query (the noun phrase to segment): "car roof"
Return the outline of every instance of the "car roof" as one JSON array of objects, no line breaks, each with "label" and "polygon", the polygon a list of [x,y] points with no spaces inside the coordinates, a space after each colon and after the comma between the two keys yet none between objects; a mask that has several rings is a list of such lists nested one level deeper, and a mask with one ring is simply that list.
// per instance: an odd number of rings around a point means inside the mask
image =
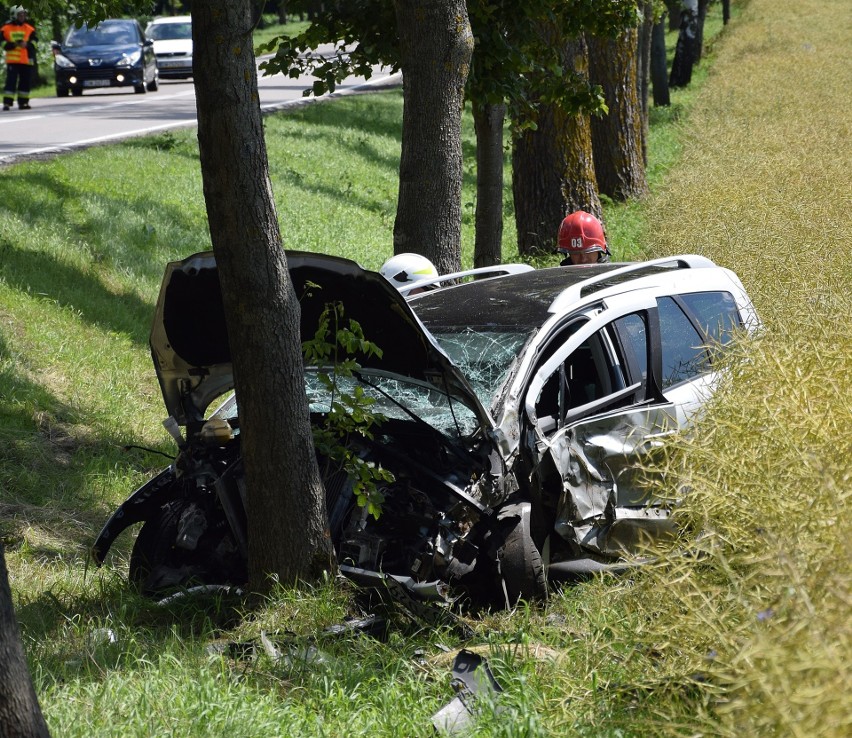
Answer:
[{"label": "car roof", "polygon": [[533,330],[541,326],[556,312],[562,312],[597,300],[606,295],[635,288],[641,280],[662,275],[684,269],[717,268],[713,262],[701,256],[685,255],[643,262],[609,263],[555,267],[496,277],[443,288],[411,297],[410,301],[419,317],[428,325],[453,326],[510,326],[514,329]]}]

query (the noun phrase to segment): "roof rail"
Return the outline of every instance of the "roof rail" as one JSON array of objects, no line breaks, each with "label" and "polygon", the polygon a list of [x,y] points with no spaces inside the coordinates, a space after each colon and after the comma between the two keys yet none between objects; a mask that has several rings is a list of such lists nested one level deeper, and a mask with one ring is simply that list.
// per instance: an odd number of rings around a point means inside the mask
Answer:
[{"label": "roof rail", "polygon": [[403,296],[408,296],[415,290],[440,288],[444,282],[453,282],[476,276],[486,279],[531,271],[535,270],[532,266],[525,264],[499,264],[491,266],[475,268],[441,275],[435,278],[426,278],[402,285],[397,288]]},{"label": "roof rail", "polygon": [[685,254],[644,261],[626,263],[619,267],[581,281],[566,288],[551,304],[551,312],[563,303],[574,303],[594,292],[604,289],[614,282],[618,282],[622,278],[629,276],[641,277],[645,271],[648,275],[668,270],[691,269],[714,267],[718,266],[709,259],[699,255]]}]

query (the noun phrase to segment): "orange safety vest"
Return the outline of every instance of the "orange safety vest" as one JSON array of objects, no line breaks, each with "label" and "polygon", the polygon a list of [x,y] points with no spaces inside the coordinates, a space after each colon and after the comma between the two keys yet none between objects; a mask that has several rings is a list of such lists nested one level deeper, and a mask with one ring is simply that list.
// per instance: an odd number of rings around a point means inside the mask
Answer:
[{"label": "orange safety vest", "polygon": [[16,22],[9,22],[2,26],[2,34],[4,49],[6,43],[13,42],[11,43],[23,42],[23,46],[17,46],[13,48],[5,50],[6,60],[6,64],[30,64],[30,59],[27,44],[31,37],[35,32],[35,28],[31,25],[27,23],[20,24]]}]

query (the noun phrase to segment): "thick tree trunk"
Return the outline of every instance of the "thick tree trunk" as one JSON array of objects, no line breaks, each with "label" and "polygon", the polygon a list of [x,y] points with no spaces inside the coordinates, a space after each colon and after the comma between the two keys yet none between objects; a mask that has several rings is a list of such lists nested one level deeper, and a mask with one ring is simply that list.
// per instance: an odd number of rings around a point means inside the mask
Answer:
[{"label": "thick tree trunk", "polygon": [[0,735],[4,738],[49,738],[49,732],[40,708],[30,675],[26,658],[20,638],[19,627],[15,616],[5,559],[4,547],[0,540]]},{"label": "thick tree trunk", "polygon": [[680,29],[669,79],[669,85],[674,88],[687,86],[691,80],[692,70],[697,60],[698,10],[698,0],[682,0]]},{"label": "thick tree trunk", "polygon": [[[555,250],[559,225],[566,214],[582,208],[600,218],[602,213],[593,163],[589,115],[568,113],[550,105],[541,105],[536,130],[527,130],[513,140],[513,194],[519,252],[523,254],[547,253]],[[578,37],[567,41],[560,41],[564,66],[582,76],[588,76],[587,48],[583,37]]]},{"label": "thick tree trunk", "polygon": [[588,38],[590,82],[602,86],[609,111],[605,116],[591,118],[591,129],[595,171],[599,192],[620,201],[644,196],[648,190],[642,150],[642,114],[636,86],[637,67],[638,29],[634,28],[624,32],[616,39]]},{"label": "thick tree trunk", "polygon": [[464,0],[394,0],[400,44],[400,58],[403,77],[404,104],[398,204],[393,236],[395,253],[416,252],[428,257],[442,274],[460,269],[462,157],[461,140],[461,120],[465,86],[473,48],[473,39]]},{"label": "thick tree trunk", "polygon": [[652,83],[654,106],[670,106],[670,95],[668,83],[668,73],[666,52],[665,27],[665,18],[655,24],[652,33],[651,60],[650,74]]},{"label": "thick tree trunk", "polygon": [[475,218],[475,234],[474,267],[491,266],[502,262],[503,206],[503,127],[506,111],[505,104],[486,104],[481,106],[473,104],[473,113],[476,136],[477,196]]},{"label": "thick tree trunk", "polygon": [[300,309],[288,273],[273,199],[257,89],[257,75],[252,42],[252,6],[249,0],[208,0],[193,3],[193,37],[196,66],[195,82],[202,177],[212,243],[218,263],[240,409],[242,446],[248,489],[249,574],[252,586],[260,591],[268,587],[271,575],[288,584],[301,579],[313,579],[333,565],[323,489],[317,467],[304,385],[299,326]]}]

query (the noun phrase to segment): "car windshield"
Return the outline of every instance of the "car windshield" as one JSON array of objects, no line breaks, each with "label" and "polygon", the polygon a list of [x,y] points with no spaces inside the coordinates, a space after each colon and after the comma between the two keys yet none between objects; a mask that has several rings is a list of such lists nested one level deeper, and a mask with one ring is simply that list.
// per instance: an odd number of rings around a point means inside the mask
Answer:
[{"label": "car windshield", "polygon": [[[392,419],[413,420],[412,415],[450,438],[469,437],[480,427],[476,413],[458,400],[439,390],[433,385],[396,376],[389,376],[363,371],[356,377],[338,377],[336,391],[353,395],[360,394],[373,400],[371,411]],[[305,373],[306,389],[311,412],[328,413],[332,399],[329,390],[321,380],[315,367],[306,367]]]},{"label": "car windshield", "polygon": [[153,40],[175,40],[173,39],[187,40],[192,38],[191,23],[173,22],[175,23],[155,23],[148,26],[146,33],[149,38]]},{"label": "car windshield", "polygon": [[140,41],[133,27],[125,23],[102,23],[97,26],[90,28],[84,24],[79,28],[71,28],[68,33],[64,45],[69,48],[77,48],[87,46],[104,46],[128,44]]},{"label": "car windshield", "polygon": [[430,331],[445,352],[460,370],[470,384],[483,406],[487,408],[491,406],[496,392],[504,383],[521,349],[528,339],[532,331],[525,331],[520,327],[509,327],[488,325],[445,328],[438,326],[430,326]]},{"label": "car windshield", "polygon": [[[358,392],[374,400],[370,410],[391,419],[413,420],[412,415],[448,437],[455,439],[472,436],[479,427],[479,422],[474,412],[462,403],[428,384],[404,380],[398,377],[362,373],[359,377],[338,378],[336,392],[351,394]],[[331,396],[326,386],[320,379],[316,367],[305,367],[306,392],[312,413],[327,413],[330,409]],[[234,419],[239,415],[235,393],[231,392],[225,396],[224,400],[208,413],[208,417]]]}]

